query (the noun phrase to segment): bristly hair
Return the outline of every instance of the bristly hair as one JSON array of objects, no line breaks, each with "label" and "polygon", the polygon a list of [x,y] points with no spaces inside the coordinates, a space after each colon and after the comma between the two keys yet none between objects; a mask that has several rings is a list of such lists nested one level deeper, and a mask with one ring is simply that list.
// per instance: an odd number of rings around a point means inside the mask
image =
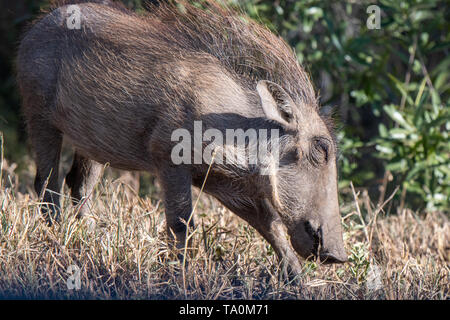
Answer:
[{"label": "bristly hair", "polygon": [[[294,52],[282,38],[274,34],[270,30],[251,19],[243,12],[212,0],[201,0],[202,8],[197,7],[185,0],[176,1],[160,2],[156,4],[147,3],[147,11],[144,16],[139,16],[149,24],[158,21],[167,27],[158,36],[165,39],[175,51],[190,52],[199,56],[204,54],[216,57],[223,67],[232,74],[244,85],[253,90],[257,80],[269,80],[279,84],[290,94],[294,101],[304,103],[316,108],[319,103],[308,75],[300,65]],[[51,7],[54,9],[62,5],[92,2],[123,10],[127,10],[124,6],[111,0],[53,0]],[[131,15],[136,15],[131,11],[127,12]]]},{"label": "bristly hair", "polygon": [[279,84],[288,92],[295,101],[317,107],[317,99],[312,85],[307,73],[300,65],[294,52],[284,40],[273,33],[267,28],[250,19],[244,13],[210,0],[201,1],[205,9],[198,8],[186,1],[183,0],[168,4],[161,4],[150,8],[148,18],[157,18],[170,25],[173,38],[178,39],[177,44],[186,50],[209,54],[217,58],[227,70],[241,78],[253,90],[256,80],[269,80]]}]

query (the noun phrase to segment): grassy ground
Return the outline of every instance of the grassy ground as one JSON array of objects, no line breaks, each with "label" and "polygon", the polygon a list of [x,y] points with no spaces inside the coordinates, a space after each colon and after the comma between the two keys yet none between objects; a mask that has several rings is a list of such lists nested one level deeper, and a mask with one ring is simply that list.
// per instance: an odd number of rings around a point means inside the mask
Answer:
[{"label": "grassy ground", "polygon": [[[351,261],[343,265],[324,266],[311,262],[304,263],[301,277],[292,282],[282,278],[277,260],[272,249],[255,231],[209,196],[201,195],[195,215],[197,226],[192,238],[195,249],[186,269],[178,260],[165,241],[164,211],[157,190],[145,198],[132,197],[123,184],[107,178],[99,182],[93,195],[95,201],[90,215],[80,220],[75,219],[77,207],[72,206],[66,187],[63,191],[61,223],[48,227],[38,212],[41,204],[31,189],[33,177],[26,175],[19,177],[15,174],[15,167],[3,161],[0,188],[0,297],[76,299],[92,298],[109,299],[378,299],[449,299],[450,230],[448,217],[441,213],[417,214],[403,208],[398,215],[385,216],[383,205],[372,206],[366,192],[353,192],[354,201],[342,205],[345,244]],[[80,290],[69,288],[78,273]],[[32,165],[26,172],[34,172]]]}]

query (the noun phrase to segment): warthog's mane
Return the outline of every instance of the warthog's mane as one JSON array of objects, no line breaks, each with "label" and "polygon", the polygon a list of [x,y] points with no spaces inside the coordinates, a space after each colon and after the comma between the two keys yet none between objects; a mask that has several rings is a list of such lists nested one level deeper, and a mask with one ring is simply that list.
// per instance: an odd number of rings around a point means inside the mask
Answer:
[{"label": "warthog's mane", "polygon": [[[174,51],[192,52],[194,56],[205,54],[210,55],[218,59],[223,67],[232,74],[245,86],[253,90],[257,80],[269,80],[279,84],[291,95],[294,101],[316,107],[318,103],[313,87],[307,73],[300,65],[294,52],[284,40],[273,33],[267,28],[247,17],[243,12],[218,3],[211,0],[202,1],[203,8],[199,8],[183,0],[162,2],[157,5],[149,4],[145,14],[138,16],[148,24],[161,23],[166,26],[158,35],[162,41],[169,42]],[[65,4],[92,2],[103,4],[125,11],[131,15],[137,15],[133,12],[128,10],[119,3],[108,0],[96,0],[92,1],[80,0],[55,0],[50,7],[53,9]]]},{"label": "warthog's mane", "polygon": [[316,105],[316,97],[312,86],[307,74],[300,65],[292,49],[279,37],[266,28],[247,17],[242,13],[220,5],[212,1],[206,1],[206,9],[200,9],[183,1],[181,13],[176,7],[169,5],[162,5],[148,16],[155,15],[173,26],[174,36],[181,37],[179,44],[189,50],[207,53],[215,57],[231,72],[248,81],[249,85],[254,88],[255,80],[270,80],[283,86],[295,100],[311,105]]}]

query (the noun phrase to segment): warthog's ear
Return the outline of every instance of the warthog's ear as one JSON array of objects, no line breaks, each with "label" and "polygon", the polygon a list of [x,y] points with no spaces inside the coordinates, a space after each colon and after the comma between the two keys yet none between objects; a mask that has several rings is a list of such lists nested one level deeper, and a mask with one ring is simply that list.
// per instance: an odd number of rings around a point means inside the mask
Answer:
[{"label": "warthog's ear", "polygon": [[259,94],[261,101],[262,107],[267,117],[268,118],[279,122],[285,124],[292,123],[294,119],[293,110],[294,103],[291,98],[282,87],[277,84],[270,81],[264,80],[260,80],[257,84],[256,88]]}]

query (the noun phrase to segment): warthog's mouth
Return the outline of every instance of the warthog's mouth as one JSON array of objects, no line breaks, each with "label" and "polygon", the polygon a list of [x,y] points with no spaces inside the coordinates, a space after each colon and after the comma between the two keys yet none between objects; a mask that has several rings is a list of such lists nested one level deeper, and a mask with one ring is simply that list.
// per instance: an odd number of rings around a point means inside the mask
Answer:
[{"label": "warthog's mouth", "polygon": [[305,229],[310,235],[313,240],[313,249],[312,253],[313,259],[319,258],[320,263],[324,264],[341,263],[346,262],[346,259],[337,257],[333,254],[324,249],[323,244],[323,233],[321,225],[315,231],[312,227],[309,222],[305,222],[304,225]]},{"label": "warthog's mouth", "polygon": [[316,229],[314,229],[311,225],[309,221],[305,221],[304,224],[305,231],[307,232],[313,241],[313,245],[312,252],[313,257],[316,258],[319,256],[320,249],[321,249],[323,245],[322,240],[323,239],[322,232],[322,227],[320,226]]},{"label": "warthog's mouth", "polygon": [[[314,258],[314,260],[317,256],[316,253],[318,252],[320,240],[315,246],[313,252],[311,252],[311,248],[307,249],[295,244],[293,241],[293,239],[288,230],[293,226],[288,225],[283,221],[282,216],[282,212],[276,209],[278,208],[267,198],[262,201],[262,206],[264,210],[268,211],[271,216],[279,218],[283,223],[286,229],[286,231],[290,237],[289,245],[291,245],[297,255],[305,259]],[[306,232],[305,237],[308,237],[308,232]]]}]

